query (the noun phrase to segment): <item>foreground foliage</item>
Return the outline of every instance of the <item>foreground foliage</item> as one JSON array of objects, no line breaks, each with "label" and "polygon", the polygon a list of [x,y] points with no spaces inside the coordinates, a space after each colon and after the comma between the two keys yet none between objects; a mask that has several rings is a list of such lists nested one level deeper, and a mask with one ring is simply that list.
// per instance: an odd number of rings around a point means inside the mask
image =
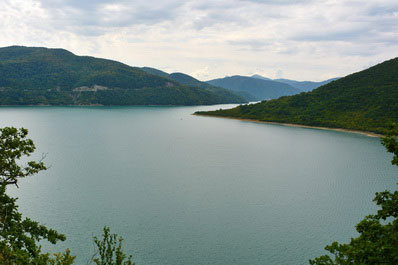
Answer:
[{"label": "foreground foliage", "polygon": [[[368,216],[355,227],[360,236],[356,238],[352,238],[349,244],[341,244],[334,242],[325,248],[329,252],[334,256],[325,255],[310,261],[310,265],[347,265],[356,264],[369,265],[392,264],[398,264],[398,191],[392,192],[388,191],[376,193],[374,201],[381,208],[376,214]],[[382,139],[382,142],[388,151],[394,154],[392,164],[398,166],[398,125],[394,125],[387,137]]]},{"label": "foreground foliage", "polygon": [[[7,185],[18,185],[18,181],[22,178],[30,176],[46,169],[43,162],[30,161],[25,165],[20,165],[16,162],[24,156],[29,156],[35,151],[35,146],[32,140],[27,138],[28,131],[25,129],[18,129],[10,127],[0,128],[0,258],[1,264],[48,264],[51,260],[48,254],[41,253],[41,246],[36,243],[42,240],[46,240],[54,244],[58,241],[65,241],[65,236],[52,229],[50,229],[28,218],[23,219],[22,214],[18,212],[18,207],[16,204],[16,199],[9,197],[6,193],[6,189]],[[68,253],[58,254],[58,261]]]},{"label": "foreground foliage", "polygon": [[123,252],[122,247],[123,238],[119,237],[115,234],[111,234],[109,227],[104,227],[104,232],[101,240],[94,236],[94,242],[98,250],[93,260],[96,265],[135,265],[131,260],[132,256],[128,256]]},{"label": "foreground foliage", "polygon": [[[64,235],[59,233],[55,230],[46,227],[28,218],[23,218],[21,213],[19,213],[16,198],[12,198],[6,194],[7,186],[12,185],[18,186],[19,179],[30,176],[47,169],[43,162],[29,161],[26,165],[18,164],[21,158],[29,157],[35,150],[35,146],[32,140],[27,138],[28,132],[25,128],[18,129],[11,127],[0,128],[0,264],[9,265],[69,265],[74,264],[75,257],[71,255],[69,248],[64,252],[52,254],[48,253],[43,253],[40,245],[40,241],[45,240],[53,244],[66,239]],[[93,238],[98,250],[99,257],[94,257],[93,262],[97,265],[134,265],[131,261],[131,256],[127,257],[122,250],[122,237],[118,238],[116,234],[110,234],[109,228],[104,228],[104,234],[103,239]]]},{"label": "foreground foliage", "polygon": [[[62,241],[65,240],[65,236],[36,222],[31,220],[28,218],[23,219],[21,214],[18,211],[15,198],[11,198],[5,193],[6,189],[6,185],[1,185],[0,190],[0,264],[48,264],[50,260],[49,254],[43,254],[39,245],[38,242],[44,239],[54,244],[58,241]],[[59,258],[60,259],[69,253],[58,254]]]},{"label": "foreground foliage", "polygon": [[398,120],[398,58],[396,58],[372,67],[368,69],[342,78],[320,87],[310,92],[281,98],[251,105],[242,105],[233,109],[203,112],[198,112],[198,114],[249,119],[272,122],[292,123],[313,126],[320,126],[334,128],[341,128],[374,132],[384,134],[388,132],[388,125]]}]

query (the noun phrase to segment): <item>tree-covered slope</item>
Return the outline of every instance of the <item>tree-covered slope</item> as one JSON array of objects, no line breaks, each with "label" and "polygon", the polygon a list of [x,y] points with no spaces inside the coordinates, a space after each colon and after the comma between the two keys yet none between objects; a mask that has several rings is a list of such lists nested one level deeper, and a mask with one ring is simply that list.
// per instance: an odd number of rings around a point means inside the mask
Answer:
[{"label": "tree-covered slope", "polygon": [[240,93],[244,92],[249,94],[253,96],[255,100],[260,100],[273,99],[288,95],[293,95],[302,92],[302,91],[287,84],[282,83],[271,80],[265,80],[251,77],[241,76],[233,76],[207,81],[211,85],[222,87]]},{"label": "tree-covered slope", "polygon": [[194,87],[202,88],[226,99],[230,101],[230,102],[243,103],[247,102],[251,100],[250,95],[247,99],[247,95],[240,93],[236,93],[233,91],[228,90],[224,88],[211,85],[205,82],[200,81],[189,75],[182,73],[177,72],[169,74],[160,70],[154,68],[144,67],[142,69],[148,73],[168,78],[181,84]]},{"label": "tree-covered slope", "polygon": [[159,70],[155,68],[149,67],[143,67],[140,69],[150,74],[157,75],[157,76],[166,77],[166,79],[169,75],[169,74],[163,71]]},{"label": "tree-covered slope", "polygon": [[115,61],[85,56],[77,56],[70,52],[62,49],[53,49],[13,46],[11,47],[0,48],[0,104],[4,105],[69,104],[67,105],[80,104],[129,105],[154,104],[159,105],[185,105],[231,103],[243,102],[239,96],[218,94],[202,88],[188,86],[160,76],[148,73],[136,67],[132,67]]},{"label": "tree-covered slope", "polygon": [[360,72],[355,73],[320,87],[310,92],[263,102],[252,105],[243,105],[233,109],[198,113],[208,115],[242,118],[267,121],[299,124],[313,126],[322,126],[334,128],[343,128],[381,133],[385,133],[390,123],[398,121],[398,57],[382,63]]},{"label": "tree-covered slope", "polygon": [[207,88],[212,86],[204,82],[202,82],[189,75],[183,73],[175,72],[177,73],[173,73],[169,74],[169,78],[178,82],[182,84],[195,86]]}]

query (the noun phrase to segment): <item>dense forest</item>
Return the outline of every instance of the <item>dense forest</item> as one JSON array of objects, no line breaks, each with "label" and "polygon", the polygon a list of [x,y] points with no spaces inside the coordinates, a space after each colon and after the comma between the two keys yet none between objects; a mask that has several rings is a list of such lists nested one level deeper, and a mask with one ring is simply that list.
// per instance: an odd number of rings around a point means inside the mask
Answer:
[{"label": "dense forest", "polygon": [[77,56],[67,50],[59,49],[36,48],[16,46],[0,48],[0,105],[82,105],[91,104],[114,105],[144,105],[148,104],[161,105],[191,105],[229,103],[241,103],[246,101],[242,98],[224,89],[216,90],[182,84],[174,80],[156,75],[150,74],[137,67],[132,67],[115,61],[84,56]]},{"label": "dense forest", "polygon": [[288,96],[251,105],[242,105],[232,109],[203,112],[198,112],[197,114],[249,119],[272,122],[290,123],[314,126],[321,126],[333,128],[341,128],[375,132],[384,134],[389,124],[398,120],[398,57],[384,62],[370,68],[347,76],[320,87],[310,92],[292,96]]}]

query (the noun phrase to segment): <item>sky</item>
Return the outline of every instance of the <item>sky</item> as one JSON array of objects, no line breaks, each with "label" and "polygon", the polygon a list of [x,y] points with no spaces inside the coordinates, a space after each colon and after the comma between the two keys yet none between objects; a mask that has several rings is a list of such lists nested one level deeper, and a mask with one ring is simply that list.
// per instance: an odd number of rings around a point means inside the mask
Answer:
[{"label": "sky", "polygon": [[0,0],[0,47],[15,45],[64,48],[78,55],[87,55],[120,61],[132,66],[150,66],[169,72],[184,72],[202,80],[234,75],[249,75],[258,74],[271,78],[284,78],[319,81],[334,77],[341,77],[367,68],[381,62],[398,56],[398,0],[209,0],[145,0]]}]

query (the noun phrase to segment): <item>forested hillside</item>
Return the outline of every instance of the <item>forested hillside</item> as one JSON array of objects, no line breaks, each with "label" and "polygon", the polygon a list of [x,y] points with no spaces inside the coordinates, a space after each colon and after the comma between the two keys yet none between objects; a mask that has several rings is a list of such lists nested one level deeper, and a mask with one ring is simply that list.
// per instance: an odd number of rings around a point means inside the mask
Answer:
[{"label": "forested hillside", "polygon": [[163,71],[154,68],[146,67],[140,68],[148,73],[168,78],[181,84],[193,87],[203,88],[204,89],[220,96],[231,102],[235,102],[242,103],[254,100],[251,96],[247,97],[247,95],[243,93],[236,93],[235,91],[231,91],[221,87],[214,86],[205,82],[203,82],[189,75],[182,73],[177,72],[169,74]]},{"label": "forested hillside", "polygon": [[164,105],[186,105],[232,103],[245,102],[242,98],[231,93],[218,93],[206,89],[184,85],[170,79],[148,73],[136,67],[132,67],[115,61],[84,56],[77,56],[67,50],[59,49],[35,48],[29,47],[14,46],[10,47],[0,48],[0,105],[36,105],[40,104],[59,105],[101,104],[106,105],[141,105],[145,104]]},{"label": "forested hillside", "polygon": [[205,112],[200,112],[199,114],[250,119],[265,121],[299,124],[313,126],[321,126],[335,128],[341,128],[384,133],[390,124],[398,121],[398,57],[382,63],[363,71],[352,74],[320,87],[310,92],[263,102],[251,105],[243,105],[233,109]]}]

